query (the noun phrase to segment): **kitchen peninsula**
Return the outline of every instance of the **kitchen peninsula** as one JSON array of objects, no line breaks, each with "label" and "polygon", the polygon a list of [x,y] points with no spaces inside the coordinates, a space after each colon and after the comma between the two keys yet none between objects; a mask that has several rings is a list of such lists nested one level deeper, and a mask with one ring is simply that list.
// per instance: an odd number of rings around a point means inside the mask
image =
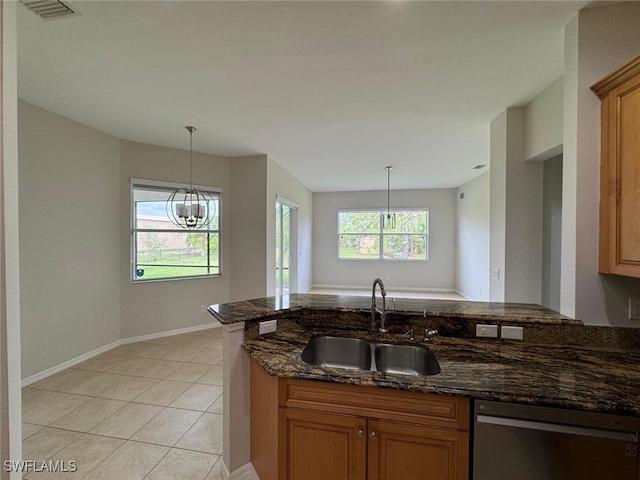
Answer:
[{"label": "kitchen peninsula", "polygon": [[[637,330],[584,326],[578,321],[536,305],[398,299],[387,302],[389,333],[372,335],[368,332],[371,305],[368,297],[293,294],[285,297],[271,297],[221,305],[213,305],[208,309],[223,325],[225,336],[225,465],[234,470],[249,464],[249,434],[250,418],[249,371],[257,367],[268,376],[280,381],[307,382],[311,380],[321,385],[333,384],[396,392],[454,399],[496,400],[633,416],[640,416],[640,377],[638,348],[640,340]],[[402,335],[410,328],[421,333],[425,328],[438,329],[441,334],[427,344],[439,361],[442,371],[438,375],[423,377],[322,367],[303,362],[300,355],[307,341],[314,335],[335,335],[355,337],[376,342],[409,343]],[[524,340],[475,339],[475,325],[480,324],[524,326]],[[277,332],[259,336],[259,321],[278,319]]]}]

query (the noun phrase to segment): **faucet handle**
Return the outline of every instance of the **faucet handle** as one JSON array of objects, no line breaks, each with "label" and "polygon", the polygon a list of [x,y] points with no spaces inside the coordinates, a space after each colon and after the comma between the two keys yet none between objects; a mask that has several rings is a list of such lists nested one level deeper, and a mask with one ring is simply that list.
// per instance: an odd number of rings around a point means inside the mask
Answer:
[{"label": "faucet handle", "polygon": [[425,328],[423,342],[427,342],[431,341],[434,336],[439,336],[439,334],[437,330],[433,329]]}]

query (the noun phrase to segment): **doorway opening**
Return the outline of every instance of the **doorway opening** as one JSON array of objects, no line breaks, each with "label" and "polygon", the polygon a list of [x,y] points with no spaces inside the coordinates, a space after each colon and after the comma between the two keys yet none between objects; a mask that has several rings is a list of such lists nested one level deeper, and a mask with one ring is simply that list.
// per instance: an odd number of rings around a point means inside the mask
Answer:
[{"label": "doorway opening", "polygon": [[276,210],[276,225],[275,280],[275,295],[283,295],[296,292],[297,288],[296,247],[297,243],[296,238],[297,206],[293,203],[281,197],[277,197],[275,206]]}]

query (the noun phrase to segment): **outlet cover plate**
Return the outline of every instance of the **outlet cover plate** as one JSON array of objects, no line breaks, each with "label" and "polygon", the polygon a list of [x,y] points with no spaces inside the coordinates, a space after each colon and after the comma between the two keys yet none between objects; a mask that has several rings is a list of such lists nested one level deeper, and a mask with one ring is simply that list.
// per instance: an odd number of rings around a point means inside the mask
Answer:
[{"label": "outlet cover plate", "polygon": [[523,327],[511,326],[501,326],[501,338],[506,339],[519,340],[523,340]]},{"label": "outlet cover plate", "polygon": [[274,332],[277,330],[277,320],[269,320],[271,321],[266,321],[260,322],[259,327],[259,334],[261,335]]},{"label": "outlet cover plate", "polygon": [[489,338],[498,338],[498,325],[492,325],[476,324],[476,337]]}]

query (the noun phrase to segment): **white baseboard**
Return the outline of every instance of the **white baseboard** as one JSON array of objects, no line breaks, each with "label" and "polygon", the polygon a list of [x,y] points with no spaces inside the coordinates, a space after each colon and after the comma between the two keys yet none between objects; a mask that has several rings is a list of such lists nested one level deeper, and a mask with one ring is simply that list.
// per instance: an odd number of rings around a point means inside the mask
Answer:
[{"label": "white baseboard", "polygon": [[60,372],[61,371],[81,363],[91,358],[117,347],[121,344],[121,340],[117,340],[115,341],[86,353],[73,358],[35,374],[23,379],[22,382],[22,387],[25,387]]},{"label": "white baseboard", "polygon": [[37,382],[92,358],[122,345],[182,334],[220,327],[220,323],[216,321],[211,323],[192,327],[177,329],[139,336],[120,339],[86,353],[73,358],[23,379],[21,383],[22,388]]},{"label": "white baseboard", "polygon": [[215,328],[218,328],[222,325],[216,321],[207,324],[184,328],[160,332],[121,339],[120,341],[122,345],[161,338],[171,336]]},{"label": "white baseboard", "polygon": [[[387,286],[385,289],[396,292],[427,292],[450,293],[457,293],[458,291],[452,288],[428,288],[406,287],[399,287]],[[370,285],[336,285],[314,284],[308,289],[310,290],[317,288],[337,290],[369,290],[373,287]]]},{"label": "white baseboard", "polygon": [[221,475],[223,480],[260,480],[251,462],[247,463],[242,468],[237,469],[230,473],[227,468],[224,462],[221,459]]},{"label": "white baseboard", "polygon": [[459,290],[455,290],[455,292],[464,298],[469,301],[477,301],[477,300],[471,297],[463,292]]}]

